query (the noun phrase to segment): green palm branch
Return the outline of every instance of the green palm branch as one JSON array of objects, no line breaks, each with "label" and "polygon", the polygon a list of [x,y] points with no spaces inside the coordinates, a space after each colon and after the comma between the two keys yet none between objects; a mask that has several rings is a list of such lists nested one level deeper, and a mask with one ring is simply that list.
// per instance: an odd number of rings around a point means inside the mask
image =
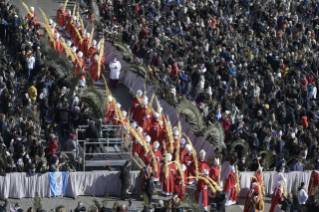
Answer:
[{"label": "green palm branch", "polygon": [[127,45],[120,42],[114,42],[114,46],[118,49],[118,51],[123,57],[123,59],[128,60],[130,60],[127,62],[132,62],[134,58],[134,56],[131,50]]},{"label": "green palm branch", "polygon": [[94,98],[90,96],[83,96],[82,95],[81,100],[89,109],[89,111],[90,115],[91,115],[95,118],[103,118],[103,110],[100,104],[94,100]]},{"label": "green palm branch", "polygon": [[222,126],[219,122],[215,122],[211,124],[210,124],[208,128],[205,131],[205,133],[203,137],[203,140],[207,140],[212,146],[221,150],[224,148],[224,144],[225,136],[224,130]]}]

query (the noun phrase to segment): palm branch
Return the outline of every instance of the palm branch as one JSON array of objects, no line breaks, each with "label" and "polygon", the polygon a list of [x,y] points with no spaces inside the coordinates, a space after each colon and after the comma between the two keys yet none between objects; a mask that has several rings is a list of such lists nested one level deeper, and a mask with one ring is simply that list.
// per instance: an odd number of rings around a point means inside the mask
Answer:
[{"label": "palm branch", "polygon": [[119,51],[122,56],[123,54],[123,59],[128,60],[130,60],[127,62],[132,62],[134,57],[134,56],[130,48],[126,45],[120,42],[114,42],[114,46],[118,49],[118,53]]},{"label": "palm branch", "polygon": [[243,140],[238,140],[240,141],[237,141],[232,144],[231,145],[231,150],[234,151],[236,146],[242,146],[244,149],[245,154],[248,154],[249,152],[249,145],[247,141]]},{"label": "palm branch", "polygon": [[224,148],[224,144],[225,136],[224,130],[222,126],[219,122],[215,122],[215,123],[209,125],[209,126],[205,131],[205,133],[203,137],[203,140],[207,140],[212,146],[221,150]]},{"label": "palm branch", "polygon": [[198,108],[195,106],[189,101],[185,99],[184,99],[178,104],[177,109],[177,111],[178,113],[183,115],[190,126],[193,132],[197,133],[198,132],[202,131],[205,125],[204,124],[203,116],[201,114]]},{"label": "palm branch", "polygon": [[[182,200],[182,204],[183,209],[186,209],[186,208],[184,208],[185,206],[183,208],[183,205],[188,205],[187,206],[187,209],[189,209],[191,210],[190,211],[196,212],[202,212],[201,208],[199,206],[198,202],[195,201],[196,191],[192,190],[191,192],[186,192],[184,199]],[[189,211],[189,210],[186,210],[188,211]]]},{"label": "palm branch", "polygon": [[[83,75],[82,73],[83,73],[81,70],[80,74],[79,74],[71,80],[69,90],[70,88],[69,92],[68,99],[70,102],[74,99],[73,98],[76,86],[78,85],[79,81]],[[83,68],[82,69],[83,71]]]},{"label": "palm branch", "polygon": [[90,115],[91,115],[95,118],[103,118],[103,110],[100,104],[94,100],[91,96],[83,96],[82,95],[81,100],[89,109],[89,111]]},{"label": "palm branch", "polygon": [[139,75],[143,77],[144,79],[147,74],[147,71],[145,67],[141,65],[132,64],[128,64],[122,68],[121,71],[127,72],[125,71],[130,71]]},{"label": "palm branch", "polygon": [[91,76],[87,71],[85,76],[86,82],[86,87],[93,88],[91,87],[95,87],[94,81],[93,80]]},{"label": "palm branch", "polygon": [[261,155],[263,156],[265,163],[267,167],[267,168],[271,167],[269,166],[275,162],[275,161],[271,151],[267,150],[263,151],[261,151],[260,154]]},{"label": "palm branch", "polygon": [[83,92],[81,96],[91,96],[95,98],[100,105],[104,105],[105,103],[105,98],[101,92],[94,87],[87,87],[87,88],[83,90]]}]

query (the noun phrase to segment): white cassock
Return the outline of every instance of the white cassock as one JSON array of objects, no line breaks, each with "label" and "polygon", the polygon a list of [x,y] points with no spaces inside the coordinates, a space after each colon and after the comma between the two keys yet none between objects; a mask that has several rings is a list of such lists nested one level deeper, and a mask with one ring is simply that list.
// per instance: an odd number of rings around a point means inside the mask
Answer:
[{"label": "white cassock", "polygon": [[121,63],[119,61],[115,62],[112,61],[109,66],[110,70],[110,79],[117,80],[119,79],[121,67]]}]

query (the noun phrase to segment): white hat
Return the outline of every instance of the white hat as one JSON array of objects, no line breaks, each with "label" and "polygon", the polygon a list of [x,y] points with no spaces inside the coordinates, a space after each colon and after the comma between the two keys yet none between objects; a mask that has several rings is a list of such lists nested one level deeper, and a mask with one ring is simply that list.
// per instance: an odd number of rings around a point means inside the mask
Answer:
[{"label": "white hat", "polygon": [[56,33],[58,34],[55,34],[55,38],[58,39],[59,39],[60,35],[61,34]]},{"label": "white hat", "polygon": [[94,40],[92,42],[93,46],[96,46],[97,42],[98,41]]},{"label": "white hat", "polygon": [[257,173],[258,171],[262,172],[262,168],[263,169],[260,165],[256,171]]},{"label": "white hat", "polygon": [[82,34],[86,34],[87,32],[87,30],[86,29],[82,29]]},{"label": "white hat", "polygon": [[151,138],[148,134],[145,138],[145,140],[149,143],[151,140]]},{"label": "white hat", "polygon": [[179,133],[178,129],[175,129],[173,133],[173,135],[177,135],[175,136],[179,135]]},{"label": "white hat", "polygon": [[192,148],[190,144],[186,144],[186,146],[185,147],[188,152],[189,152],[193,149]]},{"label": "white hat", "polygon": [[181,144],[185,144],[186,143],[186,139],[184,138],[181,139]]},{"label": "white hat", "polygon": [[181,165],[181,170],[184,172],[186,169],[186,165],[184,164]]},{"label": "white hat", "polygon": [[95,55],[94,58],[95,61],[98,61],[99,57],[99,55]]},{"label": "white hat", "polygon": [[139,126],[138,129],[137,127],[138,132],[142,133],[143,132],[143,128]]},{"label": "white hat", "polygon": [[77,50],[75,46],[73,46],[72,49],[73,52],[75,53]]},{"label": "white hat", "polygon": [[77,22],[77,27],[81,27],[81,23],[79,22]]},{"label": "white hat", "polygon": [[202,149],[199,153],[201,157],[202,156],[204,159],[206,155],[206,151]]},{"label": "white hat", "polygon": [[70,10],[68,10],[67,13],[69,15],[71,15],[72,14]]},{"label": "white hat", "polygon": [[64,4],[62,3],[60,3],[60,7],[64,7]]},{"label": "white hat", "polygon": [[172,155],[169,153],[167,153],[167,156],[169,163],[172,159]]},{"label": "white hat", "polygon": [[30,11],[33,12],[34,12],[34,7],[30,7]]},{"label": "white hat", "polygon": [[53,22],[52,18],[51,20],[50,18],[48,22],[50,23],[48,24],[50,24],[54,23]]},{"label": "white hat", "polygon": [[73,16],[73,20],[76,21],[77,19],[77,17],[75,16]]},{"label": "white hat", "polygon": [[157,118],[159,118],[159,114],[156,112],[155,114],[154,112],[154,117]]},{"label": "white hat", "polygon": [[108,101],[111,102],[113,101],[113,98],[110,94],[108,97]]},{"label": "white hat", "polygon": [[219,165],[220,163],[220,162],[219,158],[214,158],[214,165]]},{"label": "white hat", "polygon": [[143,94],[144,93],[140,90],[139,89],[136,93],[137,95],[141,97]]},{"label": "white hat", "polygon": [[80,58],[83,57],[83,53],[81,52],[82,51],[78,52],[78,55]]},{"label": "white hat", "polygon": [[90,33],[86,33],[86,37],[89,38],[90,38]]},{"label": "white hat", "polygon": [[97,47],[97,50],[100,50],[100,45],[97,45],[96,49]]},{"label": "white hat", "polygon": [[137,124],[136,122],[132,122],[131,125],[131,127],[136,128]]},{"label": "white hat", "polygon": [[123,110],[122,113],[123,117],[126,118],[127,114],[127,112]]},{"label": "white hat", "polygon": [[72,43],[69,39],[67,42],[67,46],[69,47],[73,44]]},{"label": "white hat", "polygon": [[158,148],[160,145],[158,141],[156,141],[153,143],[153,147],[156,149],[158,149]]},{"label": "white hat", "polygon": [[117,103],[117,107],[120,108],[121,108],[121,104]]},{"label": "white hat", "polygon": [[56,23],[54,21],[52,24],[53,29],[54,28],[56,27]]}]

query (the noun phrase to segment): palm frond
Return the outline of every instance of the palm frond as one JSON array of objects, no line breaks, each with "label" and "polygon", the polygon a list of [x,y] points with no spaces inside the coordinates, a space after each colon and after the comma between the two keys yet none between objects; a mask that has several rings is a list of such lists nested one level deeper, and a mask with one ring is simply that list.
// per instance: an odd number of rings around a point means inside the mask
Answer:
[{"label": "palm frond", "polygon": [[70,88],[68,98],[68,99],[70,103],[73,99],[74,94],[76,86],[78,85],[79,81],[83,75],[83,73],[81,70],[80,74],[79,74],[71,80],[69,90]]},{"label": "palm frond", "polygon": [[185,99],[184,99],[178,104],[177,108],[177,112],[180,114],[184,115],[184,116],[186,120],[189,124],[193,132],[197,133],[198,132],[202,131],[205,125],[204,122],[203,117],[200,112],[198,108],[195,106],[189,101]]},{"label": "palm frond", "polygon": [[91,96],[83,96],[82,95],[81,100],[89,109],[89,111],[90,115],[91,115],[95,118],[103,118],[103,110],[100,104],[95,101]]},{"label": "palm frond", "polygon": [[219,122],[215,122],[215,123],[209,125],[208,129],[205,130],[205,133],[203,137],[203,140],[207,140],[212,146],[220,150],[221,150],[224,148],[224,144],[225,136],[224,130],[222,126]]},{"label": "palm frond", "polygon": [[231,150],[234,151],[236,146],[242,146],[244,149],[244,153],[247,154],[249,153],[249,145],[247,141],[243,140],[238,140],[240,141],[237,141],[232,144],[231,145]]},{"label": "palm frond", "polygon": [[87,71],[85,77],[86,83],[86,87],[95,87],[94,81],[93,80],[91,76]]},{"label": "palm frond", "polygon": [[271,167],[269,166],[275,162],[275,160],[273,156],[271,151],[267,150],[265,151],[261,151],[260,154],[261,155],[263,156],[265,163],[268,169]]},{"label": "palm frond", "polygon": [[91,96],[95,99],[101,104],[99,105],[104,105],[105,103],[105,98],[101,92],[94,87],[88,87],[84,89],[81,95],[82,96]]},{"label": "palm frond", "polygon": [[114,42],[114,45],[123,56],[123,59],[128,60],[130,60],[126,62],[132,62],[134,58],[134,56],[131,50],[127,45],[120,42]]},{"label": "palm frond", "polygon": [[[196,191],[192,190],[191,192],[186,192],[184,199],[182,200],[182,204],[183,210],[190,209],[188,210],[186,211],[201,212],[202,212],[201,208],[199,206],[198,202],[195,201]],[[186,207],[183,205],[187,205]]]},{"label": "palm frond", "polygon": [[147,73],[147,71],[145,67],[141,65],[132,64],[128,64],[122,68],[121,71],[127,72],[125,71],[130,71],[139,75],[143,77],[144,79]]}]

